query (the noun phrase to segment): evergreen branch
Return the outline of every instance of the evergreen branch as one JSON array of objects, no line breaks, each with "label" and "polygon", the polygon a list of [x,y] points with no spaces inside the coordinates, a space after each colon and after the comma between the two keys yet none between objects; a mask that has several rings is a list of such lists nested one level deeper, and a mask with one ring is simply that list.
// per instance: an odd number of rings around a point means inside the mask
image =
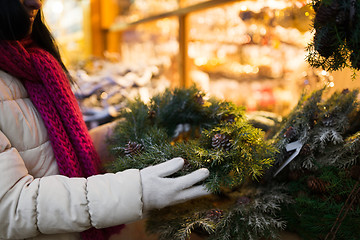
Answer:
[{"label": "evergreen branch", "polygon": [[185,220],[184,226],[182,229],[178,230],[176,234],[174,236],[175,239],[184,240],[188,239],[193,230],[198,229],[204,230],[207,234],[211,234],[214,233],[215,229],[215,225],[211,220],[204,218],[200,218],[198,219],[189,219]]},{"label": "evergreen branch", "polygon": [[281,192],[285,190],[283,186],[277,186],[275,187],[270,187],[267,189],[263,189],[259,188],[257,193],[253,196],[254,200],[252,202],[235,206],[229,211],[225,215],[220,221],[215,232],[209,239],[214,240],[221,240],[225,239],[238,240],[242,240],[259,239],[263,237],[269,237],[272,239],[277,239],[279,231],[285,228],[285,222],[277,218],[277,214],[280,210],[282,205],[285,205],[291,202],[289,196]]}]

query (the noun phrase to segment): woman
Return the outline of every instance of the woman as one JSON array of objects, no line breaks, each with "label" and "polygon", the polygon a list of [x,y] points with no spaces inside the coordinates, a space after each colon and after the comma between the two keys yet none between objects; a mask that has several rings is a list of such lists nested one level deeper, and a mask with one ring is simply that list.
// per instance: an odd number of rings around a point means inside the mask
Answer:
[{"label": "woman", "polygon": [[165,178],[182,168],[184,161],[178,158],[142,170],[132,169],[114,174],[99,174],[100,161],[71,90],[68,75],[50,34],[43,22],[41,12],[42,0],[0,0],[0,174],[0,239],[106,239],[113,230],[118,230],[122,227],[108,228],[140,219],[145,212],[153,208],[160,208],[207,194],[204,186],[192,186],[207,177],[209,173],[207,169],[200,169],[188,175],[177,178]]}]

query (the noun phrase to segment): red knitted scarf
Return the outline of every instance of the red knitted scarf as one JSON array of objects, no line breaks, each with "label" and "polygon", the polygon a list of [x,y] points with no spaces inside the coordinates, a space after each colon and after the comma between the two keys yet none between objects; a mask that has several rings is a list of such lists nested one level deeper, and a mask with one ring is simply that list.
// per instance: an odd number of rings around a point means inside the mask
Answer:
[{"label": "red knitted scarf", "polygon": [[[76,99],[73,93],[68,79],[58,61],[48,52],[36,46],[30,41],[23,42],[15,41],[0,41],[0,69],[1,69],[20,79],[23,83],[33,103],[39,112],[44,122],[47,129],[59,170],[60,174],[70,177],[87,177],[99,173],[100,161],[89,135]],[[99,230],[93,228],[81,233],[82,239],[94,239],[99,240],[106,239],[113,233],[118,232],[123,226]]]}]

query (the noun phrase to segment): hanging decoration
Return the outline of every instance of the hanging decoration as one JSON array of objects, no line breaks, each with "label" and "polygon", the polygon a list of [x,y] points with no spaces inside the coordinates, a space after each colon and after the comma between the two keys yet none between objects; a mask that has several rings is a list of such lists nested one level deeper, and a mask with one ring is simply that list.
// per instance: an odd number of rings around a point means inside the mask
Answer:
[{"label": "hanging decoration", "polygon": [[334,71],[349,67],[355,71],[360,69],[360,25],[358,24],[360,20],[360,1],[352,0],[312,0],[311,3],[313,7],[315,14],[313,21],[314,37],[312,42],[308,45],[307,50],[308,51],[307,60],[311,66],[318,68],[322,68],[327,71]]}]

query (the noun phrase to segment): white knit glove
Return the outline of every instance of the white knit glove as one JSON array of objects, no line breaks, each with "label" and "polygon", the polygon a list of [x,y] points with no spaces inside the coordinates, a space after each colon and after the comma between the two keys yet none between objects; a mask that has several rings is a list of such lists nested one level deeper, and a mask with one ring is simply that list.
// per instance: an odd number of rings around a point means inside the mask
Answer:
[{"label": "white knit glove", "polygon": [[209,194],[203,185],[193,186],[193,185],[203,180],[209,176],[209,171],[205,168],[199,169],[186,175],[175,178],[165,178],[183,168],[184,162],[183,158],[175,158],[165,162],[154,166],[150,166],[140,171],[142,185],[143,199],[143,206],[144,212],[155,208],[159,209],[168,206],[183,202],[195,198]]}]

